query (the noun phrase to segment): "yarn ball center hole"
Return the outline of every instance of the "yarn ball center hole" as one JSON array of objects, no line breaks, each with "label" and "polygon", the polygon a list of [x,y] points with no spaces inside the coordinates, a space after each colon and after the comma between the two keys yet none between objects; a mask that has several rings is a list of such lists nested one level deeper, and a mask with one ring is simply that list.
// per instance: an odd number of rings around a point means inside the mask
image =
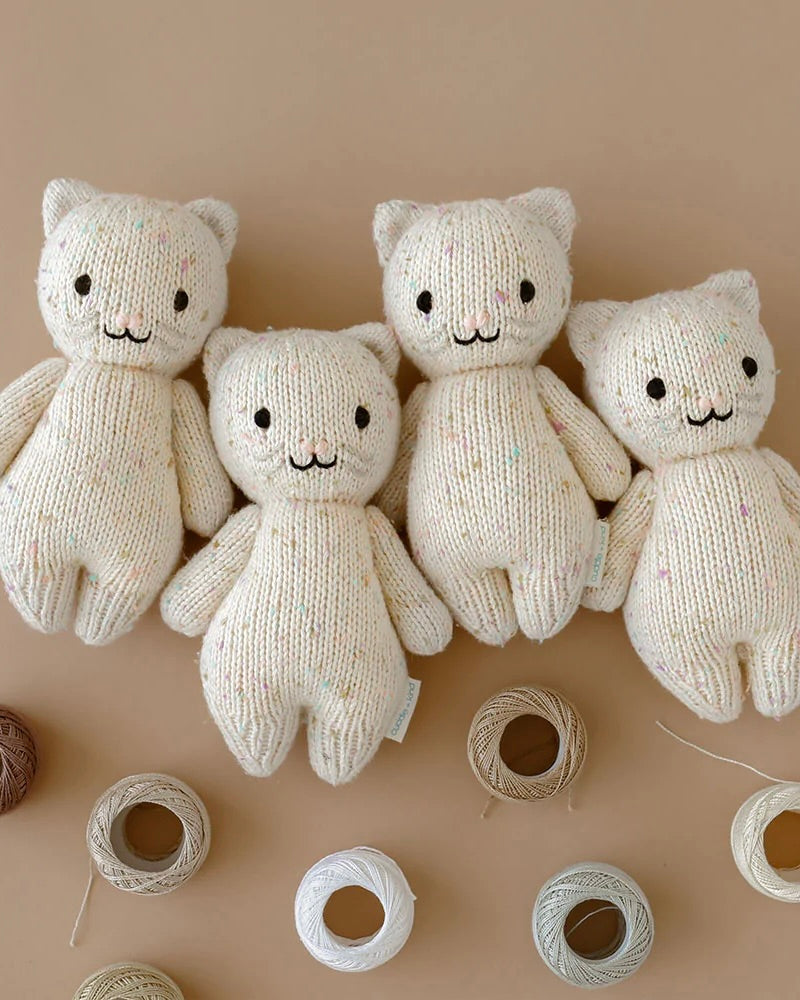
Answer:
[{"label": "yarn ball center hole", "polygon": [[582,958],[590,960],[601,960],[612,956],[621,946],[625,938],[626,924],[623,914],[617,906],[607,900],[593,898],[584,900],[569,911],[564,924],[564,932],[567,943],[572,951]]},{"label": "yarn ball center hole", "polygon": [[[800,881],[800,812],[786,810],[774,817],[764,830],[763,836],[764,852],[769,864],[786,878],[785,873],[790,873],[789,881]],[[790,877],[794,872],[794,878]]]},{"label": "yarn ball center hole", "polygon": [[325,906],[323,916],[324,922],[330,932],[350,945],[362,944],[372,939],[379,932],[385,921],[385,911],[379,899],[375,894],[360,886],[345,886],[332,893]]},{"label": "yarn ball center hole", "polygon": [[509,721],[502,734],[499,749],[500,757],[509,769],[522,776],[531,776],[544,774],[554,766],[558,758],[561,744],[559,735],[555,727],[545,718],[529,714],[523,714]]},{"label": "yarn ball center hole", "polygon": [[152,871],[165,871],[174,863],[181,849],[184,838],[184,827],[179,817],[163,805],[157,803],[141,802],[122,812],[115,819],[111,829],[111,841],[118,858],[131,867]]}]

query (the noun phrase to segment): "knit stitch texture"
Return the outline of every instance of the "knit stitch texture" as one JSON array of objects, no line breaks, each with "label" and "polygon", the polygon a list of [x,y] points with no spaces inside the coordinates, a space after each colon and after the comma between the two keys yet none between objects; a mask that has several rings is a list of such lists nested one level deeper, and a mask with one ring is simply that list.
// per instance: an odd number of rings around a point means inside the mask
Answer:
[{"label": "knit stitch texture", "polygon": [[205,355],[213,436],[226,469],[253,503],[232,516],[215,538],[178,573],[161,598],[166,624],[190,636],[206,633],[199,662],[207,704],[234,755],[248,774],[267,777],[283,762],[302,720],[307,723],[310,761],[318,776],[333,784],[348,782],[371,760],[409,688],[402,643],[413,653],[434,654],[448,644],[453,627],[448,611],[423,580],[388,520],[374,506],[365,506],[389,472],[396,450],[401,410],[393,380],[400,354],[390,332],[381,324],[368,324],[336,333],[296,330],[258,335],[240,329],[218,330],[209,340]]},{"label": "knit stitch texture", "polygon": [[616,500],[629,484],[630,466],[626,454],[601,423],[538,358],[559,332],[570,304],[571,284],[568,252],[576,219],[568,193],[545,187],[505,201],[483,200],[434,206],[395,201],[377,206],[373,234],[383,267],[386,315],[406,353],[429,380],[418,385],[405,405],[399,456],[392,475],[379,497],[379,505],[398,526],[406,521],[413,555],[458,622],[483,642],[502,646],[520,628],[530,638],[542,640],[560,631],[579,606],[591,554],[595,509],[590,496]]},{"label": "knit stitch texture", "polygon": [[0,571],[11,602],[30,625],[48,634],[74,625],[77,635],[90,645],[108,643],[128,630],[159,593],[179,558],[184,526],[210,536],[229,514],[233,492],[213,448],[204,409],[192,385],[173,377],[199,354],[206,338],[224,315],[227,293],[226,264],[236,236],[236,215],[228,205],[208,198],[183,206],[136,196],[104,195],[80,181],[56,180],[47,185],[43,206],[45,237],[38,277],[39,304],[46,326],[63,357],[41,362],[0,394]]},{"label": "knit stitch texture", "polygon": [[784,458],[755,445],[774,400],[776,370],[772,348],[759,322],[759,295],[753,276],[742,270],[719,273],[693,289],[656,295],[631,303],[597,301],[574,306],[567,325],[572,347],[586,369],[587,390],[604,420],[645,467],[611,514],[609,548],[601,587],[586,592],[585,604],[609,612],[624,602],[624,616],[633,646],[656,678],[701,717],[722,723],[738,716],[743,702],[742,666],[758,712],[778,718],[800,703],[800,477]]}]

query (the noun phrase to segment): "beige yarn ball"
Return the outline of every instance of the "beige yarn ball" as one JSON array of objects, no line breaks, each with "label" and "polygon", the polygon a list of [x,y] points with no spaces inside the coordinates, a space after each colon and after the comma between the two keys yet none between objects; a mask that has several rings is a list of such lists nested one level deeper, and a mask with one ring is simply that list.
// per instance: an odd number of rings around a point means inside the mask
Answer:
[{"label": "beige yarn ball", "polygon": [[[574,781],[581,769],[586,756],[587,738],[583,721],[573,705],[559,693],[550,689],[520,686],[506,689],[489,698],[475,715],[468,735],[467,752],[471,767],[484,788],[497,798],[507,801],[539,800],[558,794]],[[552,766],[541,774],[526,775],[515,772],[501,757],[500,746],[503,733],[511,721],[523,715],[531,715],[543,718],[553,726],[559,738],[558,754]]]},{"label": "beige yarn ball", "polygon": [[99,970],[87,978],[75,994],[73,1000],[184,1000],[183,994],[175,982],[158,969],[139,963],[119,963]]}]

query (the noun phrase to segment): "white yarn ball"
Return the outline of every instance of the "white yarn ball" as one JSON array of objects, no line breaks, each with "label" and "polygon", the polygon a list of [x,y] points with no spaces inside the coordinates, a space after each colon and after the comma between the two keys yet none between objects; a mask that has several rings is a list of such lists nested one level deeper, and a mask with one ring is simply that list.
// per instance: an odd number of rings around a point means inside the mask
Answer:
[{"label": "white yarn ball", "polygon": [[73,1000],[184,1000],[183,994],[175,982],[162,972],[150,966],[138,963],[119,963],[99,970],[87,978],[75,994]]},{"label": "white yarn ball", "polygon": [[[368,847],[358,847],[329,855],[318,862],[306,873],[297,891],[295,902],[295,919],[297,932],[303,944],[313,957],[330,968],[340,971],[365,971],[378,967],[395,956],[405,944],[413,926],[415,898],[402,871],[394,861],[379,851]],[[382,904],[385,915],[382,927],[373,935],[355,941],[332,933],[324,922],[324,911],[329,898],[338,890],[349,886],[359,886],[373,893]]]},{"label": "white yarn ball", "polygon": [[[567,983],[588,989],[610,986],[632,975],[644,962],[652,948],[654,924],[649,904],[642,890],[630,876],[610,865],[590,862],[571,866],[550,879],[539,892],[533,911],[533,937],[538,951],[547,966]],[[622,940],[612,954],[602,958],[584,958],[570,947],[565,931],[565,923],[570,912],[582,902],[595,899],[602,900],[618,908],[624,921]]]},{"label": "white yarn ball", "polygon": [[800,811],[800,783],[787,783],[770,786],[755,793],[741,806],[734,818],[731,829],[731,844],[734,860],[740,872],[750,885],[771,898],[794,903],[800,902],[800,883],[786,880],[767,860],[764,845],[764,832],[771,821],[784,811]]}]

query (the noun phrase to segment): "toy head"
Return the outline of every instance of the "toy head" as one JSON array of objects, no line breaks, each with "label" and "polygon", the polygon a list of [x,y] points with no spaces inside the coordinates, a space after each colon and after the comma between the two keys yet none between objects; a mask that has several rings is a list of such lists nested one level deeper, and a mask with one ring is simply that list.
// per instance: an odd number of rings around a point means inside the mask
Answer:
[{"label": "toy head", "polygon": [[566,329],[573,351],[585,367],[587,392],[601,417],[638,460],[651,467],[667,461],[754,444],[774,402],[776,372],[772,348],[759,321],[759,298],[755,280],[748,271],[729,271],[714,275],[690,290],[659,294],[627,304],[602,300],[577,305],[571,310]]},{"label": "toy head", "polygon": [[568,310],[571,291],[571,275],[567,256],[575,223],[574,207],[566,191],[544,188],[505,201],[483,200],[434,206],[395,201],[378,205],[374,219],[374,238],[384,273],[384,296],[387,318],[406,353],[423,373],[431,377],[501,365],[534,363],[559,331]]},{"label": "toy head", "polygon": [[210,336],[204,356],[206,376],[209,384],[211,426],[218,452],[232,479],[257,503],[275,497],[296,501],[338,501],[364,504],[374,495],[388,473],[394,460],[399,433],[400,405],[393,380],[400,355],[390,331],[382,324],[367,324],[335,333],[305,330],[293,330],[256,334],[240,329],[220,329]]},{"label": "toy head", "polygon": [[220,323],[226,307],[227,291],[226,267],[237,233],[237,215],[228,204],[208,198],[182,205],[135,196],[103,194],[81,181],[53,180],[45,190],[43,208],[45,237],[38,277],[38,295],[41,313],[57,347],[70,359],[124,365],[174,376],[198,355],[208,334]]}]

